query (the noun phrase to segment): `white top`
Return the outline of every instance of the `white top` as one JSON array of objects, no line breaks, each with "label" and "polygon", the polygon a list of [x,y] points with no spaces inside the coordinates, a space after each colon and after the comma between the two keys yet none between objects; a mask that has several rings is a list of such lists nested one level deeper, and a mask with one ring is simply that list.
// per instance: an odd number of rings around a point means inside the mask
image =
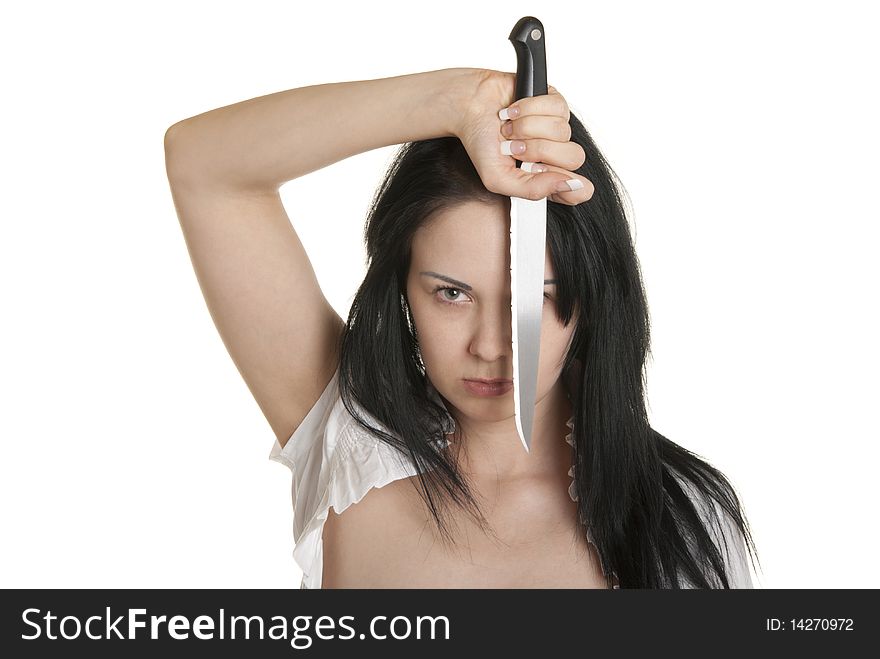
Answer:
[{"label": "white top", "polygon": [[[283,448],[276,438],[268,459],[287,466],[292,472],[293,532],[295,545],[292,556],[303,572],[302,589],[321,589],[323,567],[323,528],[331,505],[338,515],[362,499],[372,487],[380,488],[393,481],[417,475],[418,470],[395,449],[362,428],[346,409],[338,393],[338,368],[318,400]],[[733,528],[732,523],[725,528],[725,536],[734,551],[726,555],[732,588],[752,588],[741,534],[732,544]],[[391,431],[355,402],[359,415],[391,436]],[[445,408],[442,399],[433,387],[429,387],[429,394],[434,401]],[[576,501],[573,466],[567,474],[573,479],[568,493]],[[454,422],[450,414],[448,424],[442,429],[449,435],[454,429]],[[613,588],[619,588],[616,575],[612,573]],[[574,446],[570,431],[564,440]],[[565,424],[572,430],[572,418]],[[450,440],[444,437],[441,441],[448,445]],[[592,544],[593,540],[588,531],[587,538]]]}]

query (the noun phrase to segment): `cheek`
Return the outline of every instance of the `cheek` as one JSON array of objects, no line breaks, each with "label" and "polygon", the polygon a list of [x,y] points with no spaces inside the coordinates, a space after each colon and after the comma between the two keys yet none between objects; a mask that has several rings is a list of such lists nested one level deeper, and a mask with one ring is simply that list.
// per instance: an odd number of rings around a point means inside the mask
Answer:
[{"label": "cheek", "polygon": [[554,312],[552,322],[546,319],[542,327],[542,335],[541,339],[542,347],[542,358],[545,354],[555,362],[564,358],[568,346],[574,330],[571,326],[565,327],[557,320]]},{"label": "cheek", "polygon": [[417,328],[421,333],[430,334],[435,341],[454,341],[456,337],[462,337],[462,325],[467,316],[467,311],[448,305],[436,300],[432,300],[429,295],[423,295],[411,309]]},{"label": "cheek", "polygon": [[419,341],[423,354],[448,357],[456,353],[463,339],[463,334],[457,326],[445,325],[441,322],[430,321],[420,326],[419,335]]},{"label": "cheek", "polygon": [[462,336],[460,322],[455,319],[455,313],[436,308],[441,304],[432,304],[428,301],[421,301],[415,305],[411,307],[415,327],[423,354],[429,354],[435,352],[449,351]]}]

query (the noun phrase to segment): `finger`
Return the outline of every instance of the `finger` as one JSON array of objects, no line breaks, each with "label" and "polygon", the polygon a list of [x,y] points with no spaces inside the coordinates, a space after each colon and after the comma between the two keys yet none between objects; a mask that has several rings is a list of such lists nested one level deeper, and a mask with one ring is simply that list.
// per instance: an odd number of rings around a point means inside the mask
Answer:
[{"label": "finger", "polygon": [[[578,143],[569,141],[565,143],[541,139],[528,139],[524,140],[506,140],[500,143],[499,148],[501,154],[511,156],[521,161],[540,162],[550,164],[572,171],[579,169],[584,163],[586,159],[584,150]],[[525,145],[525,149],[517,153],[516,145]]]},{"label": "finger", "polygon": [[[563,169],[542,163],[523,161],[520,168],[520,172],[527,172],[535,177],[540,173],[562,174],[562,178],[558,176],[529,179],[529,184],[538,196],[546,196],[556,203],[575,204],[580,203],[592,197],[594,190],[592,182],[587,178]],[[573,181],[580,181],[580,188],[577,184],[562,186],[558,184]],[[546,186],[551,186],[551,194],[547,195]],[[531,183],[533,179],[537,183]]]},{"label": "finger", "polygon": [[523,162],[520,169],[525,169],[530,165],[529,169],[534,172],[536,168],[542,168],[546,172],[563,174],[564,178],[558,178],[554,181],[564,180],[575,178],[580,179],[584,186],[582,190],[572,191],[555,192],[547,198],[554,202],[570,205],[575,205],[590,199],[595,192],[595,188],[592,182],[587,178],[573,173],[564,169],[543,163],[534,163],[534,164]]},{"label": "finger", "polygon": [[508,140],[539,139],[545,139],[560,142],[567,142],[571,140],[571,126],[565,119],[559,116],[534,115],[523,117],[512,121],[506,122],[501,126],[501,133]]},{"label": "finger", "polygon": [[554,192],[548,196],[548,200],[558,203],[569,205],[576,205],[589,200],[594,196],[595,189],[592,183],[589,179],[581,178],[584,185],[582,189],[574,191]]},{"label": "finger", "polygon": [[[501,195],[536,200],[547,198],[555,202],[574,206],[593,197],[594,187],[590,180],[568,171],[541,163],[524,162],[520,168],[512,167],[494,172],[484,179],[487,189]],[[557,191],[557,186],[570,180],[578,181],[573,190],[567,184],[564,192]],[[541,173],[535,173],[538,167],[546,169]]]},{"label": "finger", "polygon": [[562,95],[557,93],[534,96],[521,98],[500,111],[498,115],[501,120],[523,117],[529,115],[557,115],[563,117],[567,122],[570,118],[570,111],[567,103]]},{"label": "finger", "polygon": [[[560,170],[549,171],[542,173],[524,173],[520,170],[521,176],[525,178],[519,187],[525,188],[525,198],[536,200],[548,198],[552,201],[569,205],[575,205],[588,200],[592,197],[595,189],[591,181],[581,176]],[[516,196],[523,196],[523,192],[517,192]]]}]

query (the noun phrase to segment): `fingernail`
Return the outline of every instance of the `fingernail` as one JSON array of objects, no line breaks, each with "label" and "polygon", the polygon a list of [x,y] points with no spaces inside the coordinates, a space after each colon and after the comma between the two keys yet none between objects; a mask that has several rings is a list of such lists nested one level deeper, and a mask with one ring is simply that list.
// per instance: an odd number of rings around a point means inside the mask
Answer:
[{"label": "fingernail", "polygon": [[522,154],[525,150],[525,143],[521,141],[513,141],[507,140],[500,143],[500,152],[504,155]]},{"label": "fingernail", "polygon": [[508,137],[512,134],[513,131],[511,123],[505,123],[504,125],[503,123],[501,130],[502,134]]},{"label": "fingernail", "polygon": [[521,170],[531,173],[537,173],[546,172],[547,168],[543,165],[524,161],[521,164]]},{"label": "fingernail", "polygon": [[580,180],[576,179],[571,179],[559,182],[556,186],[556,192],[564,192],[575,191],[583,188],[584,186]]},{"label": "fingernail", "polygon": [[498,115],[500,119],[505,120],[509,120],[515,118],[519,115],[519,107],[509,107],[501,110]]}]

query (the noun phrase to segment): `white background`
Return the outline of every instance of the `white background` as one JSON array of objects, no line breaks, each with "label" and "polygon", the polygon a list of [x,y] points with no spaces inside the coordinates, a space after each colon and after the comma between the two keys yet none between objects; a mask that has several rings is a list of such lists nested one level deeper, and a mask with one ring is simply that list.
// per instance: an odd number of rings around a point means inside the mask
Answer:
[{"label": "white background", "polygon": [[[246,2],[33,3],[6,10],[0,45],[3,67],[0,269],[2,280],[0,523],[0,584],[4,587],[299,587],[300,572],[292,558],[290,471],[267,459],[275,437],[221,342],[202,298],[171,200],[164,166],[163,135],[172,122],[263,94],[312,84],[384,77],[457,66],[516,71],[509,30],[523,15],[536,15],[546,25],[549,82],[560,90],[623,180],[632,202],[634,231],[649,300],[654,337],[648,384],[651,421],[655,429],[717,465],[736,485],[752,525],[763,567],[756,587],[880,588],[876,557],[877,370],[878,104],[876,24],[868,3],[748,2],[391,3]],[[283,186],[282,197],[330,302],[344,319],[364,271],[361,233],[367,206],[396,145],[351,158]]]}]

